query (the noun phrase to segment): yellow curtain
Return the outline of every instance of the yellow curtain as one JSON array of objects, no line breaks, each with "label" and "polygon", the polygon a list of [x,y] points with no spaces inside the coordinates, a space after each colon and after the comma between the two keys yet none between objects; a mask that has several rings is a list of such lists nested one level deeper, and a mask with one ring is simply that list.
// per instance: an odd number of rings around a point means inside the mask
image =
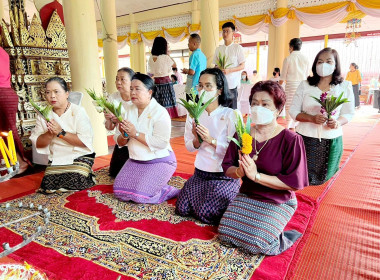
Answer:
[{"label": "yellow curtain", "polygon": [[272,13],[274,18],[281,18],[287,15],[289,11],[289,9],[287,8],[279,8],[277,9]]},{"label": "yellow curtain", "polygon": [[344,7],[348,4],[353,2],[340,2],[338,3],[332,3],[316,6],[311,7],[297,8],[298,11],[306,13],[315,14],[321,14],[331,12]]},{"label": "yellow curtain", "polygon": [[357,1],[359,4],[368,8],[376,9],[380,9],[380,1],[378,0],[357,0]]},{"label": "yellow curtain", "polygon": [[[256,24],[265,20],[266,15],[257,15],[253,16],[238,18],[234,18],[240,21],[242,23],[249,26],[256,25]],[[226,20],[225,22],[227,22]]]},{"label": "yellow curtain", "polygon": [[174,37],[178,37],[182,35],[184,32],[187,36],[189,34],[188,32],[188,28],[187,26],[185,27],[169,28],[164,28],[164,29],[170,36]]},{"label": "yellow curtain", "polygon": [[354,18],[359,19],[360,19],[366,16],[367,15],[359,10],[355,10],[357,11],[350,12],[341,22],[341,23],[345,23],[350,20]]},{"label": "yellow curtain", "polygon": [[158,30],[158,31],[142,32],[143,36],[148,40],[152,40],[157,37],[159,36],[164,37],[164,33],[163,30]]}]

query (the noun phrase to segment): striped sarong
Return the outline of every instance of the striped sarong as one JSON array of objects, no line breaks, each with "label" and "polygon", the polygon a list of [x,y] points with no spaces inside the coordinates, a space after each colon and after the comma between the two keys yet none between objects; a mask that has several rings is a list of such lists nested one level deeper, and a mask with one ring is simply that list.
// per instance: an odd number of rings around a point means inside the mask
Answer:
[{"label": "striped sarong", "polygon": [[176,105],[176,101],[175,92],[171,80],[168,76],[166,77],[162,77],[156,78],[154,79],[155,83],[155,89],[153,95],[153,96],[159,104],[166,108],[171,118],[177,118],[178,114]]},{"label": "striped sarong", "polygon": [[223,214],[230,202],[234,199],[240,188],[240,180],[235,179],[225,176],[223,172],[219,172],[213,173],[195,169],[195,173],[185,184],[178,197],[176,204],[176,213],[182,216],[192,215],[203,222],[209,224],[218,224]]},{"label": "striped sarong", "polygon": [[290,116],[289,111],[290,107],[292,103],[293,97],[301,81],[287,81],[285,87],[286,98],[285,109],[287,125],[287,128],[295,128],[297,124],[297,122]]},{"label": "striped sarong", "polygon": [[320,185],[327,181],[339,170],[339,166],[343,152],[343,140],[342,136],[332,139],[323,139],[319,140],[318,138],[309,137],[301,135],[303,139],[305,146],[307,161],[308,171],[309,185]]},{"label": "striped sarong", "polygon": [[177,166],[176,158],[173,152],[170,152],[170,155],[164,158],[161,158],[148,161],[140,161],[129,159],[124,165],[115,179],[113,189],[115,196],[121,200],[128,201],[133,201],[139,203],[143,203],[158,204],[169,199],[177,196],[180,191],[181,190],[167,184],[168,182],[175,171]]},{"label": "striped sarong", "polygon": [[230,243],[254,254],[277,255],[291,247],[301,234],[295,230],[283,232],[285,227],[293,215],[297,207],[297,202],[296,198],[292,199],[285,203],[279,204],[264,202],[249,198],[246,194],[239,193],[234,200],[228,207],[221,220],[218,230],[220,239],[225,242]]},{"label": "striped sarong", "polygon": [[82,156],[74,160],[73,164],[67,165],[51,165],[51,161],[46,169],[41,185],[40,189],[42,192],[51,193],[58,191],[63,192],[70,190],[81,190],[89,188],[96,185],[95,176],[92,170],[92,165],[93,167],[95,156],[95,152],[93,154]]}]

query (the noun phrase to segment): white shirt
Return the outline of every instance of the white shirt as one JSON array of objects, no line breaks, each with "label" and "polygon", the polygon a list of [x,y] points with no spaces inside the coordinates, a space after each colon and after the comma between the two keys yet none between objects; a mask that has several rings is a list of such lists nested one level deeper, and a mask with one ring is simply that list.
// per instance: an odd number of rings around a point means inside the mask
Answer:
[{"label": "white shirt", "polygon": [[[133,124],[138,132],[145,134],[146,144],[147,142],[148,146],[131,137],[127,144],[129,151],[129,157],[132,159],[142,161],[147,161],[159,158],[163,158],[169,156],[169,151],[173,151],[170,144],[171,126],[171,120],[167,110],[163,107],[153,98],[152,98],[149,104],[138,117],[138,108],[132,103],[127,105],[126,114],[123,119],[127,120]],[[117,138],[121,133],[117,128],[114,137],[116,144],[117,142]]]},{"label": "white shirt", "polygon": [[64,140],[58,137],[54,137],[50,144],[43,148],[37,148],[37,138],[48,131],[45,120],[41,116],[37,115],[36,125],[32,132],[30,139],[35,146],[38,153],[43,154],[47,154],[50,161],[52,161],[52,165],[64,165],[73,164],[74,159],[84,155],[94,153],[93,144],[93,132],[89,117],[88,116],[83,107],[82,107],[72,103],[71,104],[67,111],[60,116],[53,112],[50,113],[50,117],[59,123],[60,125],[66,132],[76,134],[86,147],[79,147],[71,145]]},{"label": "white shirt", "polygon": [[[307,81],[302,81],[296,91],[292,101],[289,112],[294,120],[299,113],[304,112],[311,115],[315,115],[320,113],[321,107],[319,103],[310,96],[318,97],[319,99],[322,92],[317,86],[310,86]],[[341,116],[345,118],[349,121],[351,120],[355,112],[354,105],[355,104],[353,91],[351,82],[347,81],[343,81],[342,83],[331,87],[329,94],[338,97],[343,92],[343,98],[347,98],[350,102],[343,104],[336,109],[336,113],[331,117],[335,119]],[[296,131],[300,134],[305,136],[317,138],[332,139],[340,136],[343,134],[342,127],[335,129],[330,129],[326,124],[320,125],[309,122],[300,122],[296,128]],[[318,130],[320,130],[320,135],[318,135]]]},{"label": "white shirt", "polygon": [[[155,56],[151,56],[149,59],[148,64],[148,72],[154,75],[154,77],[163,77],[170,76],[172,69],[173,64],[175,64],[174,60],[170,57],[170,56],[162,54],[164,55]],[[153,58],[157,58],[155,62]]]},{"label": "white shirt", "polygon": [[[219,55],[220,52],[222,56],[225,55],[227,60],[227,61],[226,65],[231,64],[228,68],[233,68],[238,66],[242,63],[245,62],[245,58],[243,50],[243,47],[240,45],[235,43],[231,43],[231,44],[227,46],[224,44],[216,48],[216,49],[213,62],[216,66]],[[240,86],[241,74],[242,71],[236,71],[226,75],[227,80],[229,88],[229,89],[233,89],[238,87]]]},{"label": "white shirt", "polygon": [[304,55],[299,51],[292,51],[290,55],[284,59],[283,66],[281,70],[281,80],[288,81],[301,81],[306,80],[306,79],[309,74],[309,63],[307,57]]},{"label": "white shirt", "polygon": [[221,106],[220,106],[208,115],[207,111],[203,112],[199,119],[199,123],[206,127],[209,131],[210,136],[217,140],[216,149],[210,144],[204,141],[202,142],[200,148],[196,149],[193,144],[194,134],[193,136],[192,129],[193,119],[188,115],[186,121],[184,139],[185,137],[185,145],[188,151],[193,152],[198,151],[194,164],[197,169],[208,172],[224,172],[221,165],[230,141],[227,136],[233,136],[236,131],[235,127],[236,117],[233,109]]}]

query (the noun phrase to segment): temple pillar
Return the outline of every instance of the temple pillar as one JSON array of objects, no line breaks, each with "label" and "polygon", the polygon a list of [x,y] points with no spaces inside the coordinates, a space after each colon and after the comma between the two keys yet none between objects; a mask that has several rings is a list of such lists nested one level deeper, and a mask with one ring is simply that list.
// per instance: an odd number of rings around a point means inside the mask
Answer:
[{"label": "temple pillar", "polygon": [[324,34],[324,48],[327,48],[328,46],[328,41],[329,37],[327,33],[325,36]]},{"label": "temple pillar", "polygon": [[4,17],[4,7],[3,0],[0,0],[0,20],[1,22]]},{"label": "temple pillar", "polygon": [[200,17],[202,26],[201,29],[201,36],[202,40],[201,49],[205,55],[207,59],[207,67],[211,67],[213,64],[213,60],[216,47],[219,45],[219,0],[200,0]]},{"label": "temple pillar", "polygon": [[192,24],[200,24],[201,17],[201,13],[199,7],[199,0],[192,0]]},{"label": "temple pillar", "polygon": [[[130,56],[131,68],[136,72],[146,73],[146,63],[145,50],[145,46],[144,42],[140,42],[134,43],[131,42],[130,49]],[[138,24],[135,19],[135,15],[134,14],[130,14],[131,33],[137,33],[138,31]]]},{"label": "temple pillar", "polygon": [[116,17],[116,13],[115,0],[100,0],[100,10],[103,19],[102,26],[103,51],[104,57],[104,64],[106,84],[106,90],[109,94],[117,91],[115,83],[115,77],[117,73],[118,68],[118,53],[117,36]]},{"label": "temple pillar", "polygon": [[261,76],[260,73],[260,42],[257,42],[257,46],[256,44],[257,50],[256,65],[256,71],[257,71],[259,76]]},{"label": "temple pillar", "polygon": [[104,116],[96,111],[91,99],[84,89],[94,89],[98,94],[102,94],[102,87],[100,73],[96,24],[94,0],[63,0],[63,8],[64,12],[66,33],[68,49],[71,74],[72,86],[72,91],[79,91],[84,94],[82,104],[86,111],[90,119],[94,133],[94,141],[93,143],[97,156],[108,154],[108,150],[106,130],[103,124],[104,120]]},{"label": "temple pillar", "polygon": [[[300,21],[297,19],[288,19],[286,23],[280,26],[276,27],[271,24],[269,25],[268,46],[268,62],[267,77],[271,77],[274,67],[279,67],[282,71],[282,65],[285,57],[289,55],[289,41],[293,38],[300,38]],[[277,8],[287,8],[288,0],[277,0]]]}]

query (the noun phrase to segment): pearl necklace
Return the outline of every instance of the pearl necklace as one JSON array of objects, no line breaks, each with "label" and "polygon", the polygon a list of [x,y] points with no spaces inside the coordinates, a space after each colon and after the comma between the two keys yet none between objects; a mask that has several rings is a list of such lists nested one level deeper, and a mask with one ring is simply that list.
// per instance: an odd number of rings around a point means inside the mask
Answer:
[{"label": "pearl necklace", "polygon": [[254,145],[255,151],[255,155],[253,156],[253,160],[256,161],[257,161],[259,154],[266,145],[270,139],[271,139],[274,134],[275,131],[277,127],[277,124],[276,124],[272,132],[270,137],[266,140],[263,146],[261,147],[259,151],[257,151],[256,144],[257,140],[256,139],[256,127],[255,129],[254,136],[255,140]]}]

